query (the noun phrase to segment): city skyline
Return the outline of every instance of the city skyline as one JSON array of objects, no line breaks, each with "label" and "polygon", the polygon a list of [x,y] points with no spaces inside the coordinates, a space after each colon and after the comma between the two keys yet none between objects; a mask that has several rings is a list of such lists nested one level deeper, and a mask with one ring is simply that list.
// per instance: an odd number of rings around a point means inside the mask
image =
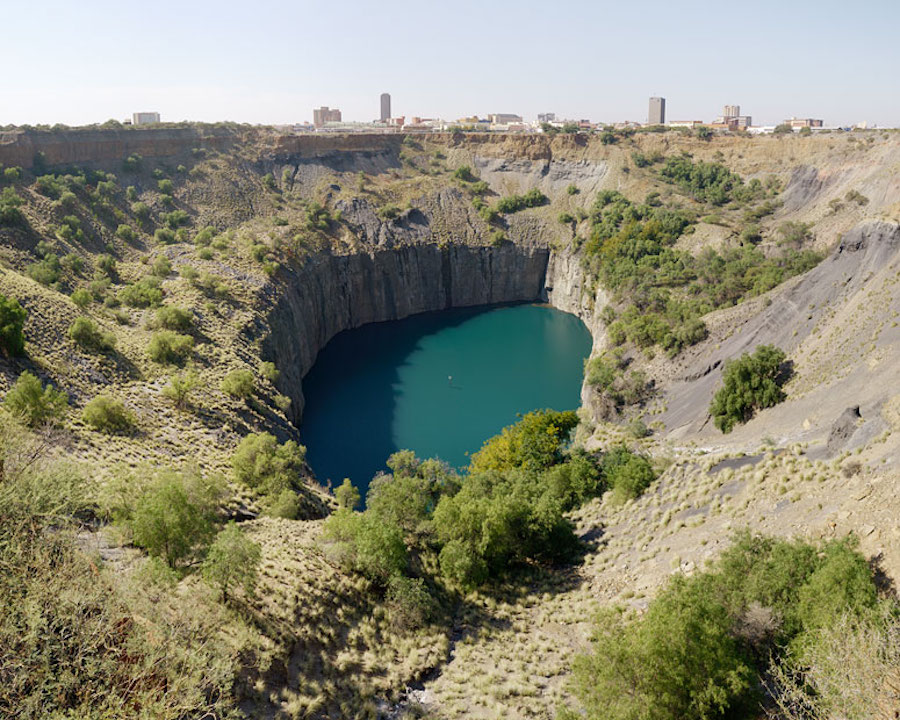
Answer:
[{"label": "city skyline", "polygon": [[[14,28],[2,51],[14,72],[4,79],[0,124],[87,124],[124,119],[136,111],[157,110],[165,121],[230,121],[269,124],[311,121],[313,107],[341,108],[345,120],[367,122],[380,118],[379,94],[390,92],[393,116],[441,117],[450,120],[474,114],[515,113],[533,121],[539,113],[552,112],[559,118],[588,118],[595,122],[646,121],[648,96],[666,97],[668,119],[712,119],[727,104],[740,104],[761,125],[775,124],[787,117],[822,117],[832,126],[863,122],[900,127],[900,97],[894,72],[900,65],[900,48],[890,35],[900,18],[900,6],[886,0],[869,0],[849,10],[845,4],[824,0],[814,11],[762,0],[753,9],[721,8],[691,15],[688,8],[652,0],[638,17],[620,4],[578,2],[556,15],[534,5],[501,0],[486,7],[464,0],[453,14],[442,14],[440,33],[421,31],[434,25],[433,13],[410,1],[373,11],[362,1],[338,7],[261,0],[256,12],[246,17],[237,6],[203,1],[186,5],[163,0],[150,16],[140,8],[101,0],[87,8],[50,0],[40,13],[22,4],[6,9],[7,27]],[[372,38],[386,39],[376,57],[369,52]],[[316,28],[337,30],[337,43]]]}]

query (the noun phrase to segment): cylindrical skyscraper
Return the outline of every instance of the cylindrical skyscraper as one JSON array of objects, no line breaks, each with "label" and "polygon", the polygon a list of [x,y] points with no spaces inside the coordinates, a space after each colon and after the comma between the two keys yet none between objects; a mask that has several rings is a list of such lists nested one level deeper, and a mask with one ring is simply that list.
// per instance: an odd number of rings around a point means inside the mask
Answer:
[{"label": "cylindrical skyscraper", "polygon": [[380,120],[383,122],[387,122],[391,117],[391,97],[389,93],[382,93],[380,97]]}]

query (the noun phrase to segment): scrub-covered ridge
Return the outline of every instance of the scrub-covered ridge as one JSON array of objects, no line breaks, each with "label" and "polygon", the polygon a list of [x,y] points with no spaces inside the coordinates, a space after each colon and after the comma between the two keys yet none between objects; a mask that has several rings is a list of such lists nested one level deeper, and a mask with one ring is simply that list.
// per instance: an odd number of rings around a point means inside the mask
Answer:
[{"label": "scrub-covered ridge", "polygon": [[[693,137],[689,132],[522,135],[293,136],[262,128],[223,125],[148,129],[0,132],[0,702],[3,717],[190,717],[681,718],[687,717],[872,718],[900,712],[895,581],[900,572],[897,484],[900,419],[900,138],[885,131],[758,137]],[[463,470],[400,451],[371,483],[364,507],[352,483],[328,489],[315,481],[298,438],[304,407],[302,381],[322,348],[341,330],[427,311],[538,300],[581,317],[594,337],[578,413],[538,409],[486,443]]]}]

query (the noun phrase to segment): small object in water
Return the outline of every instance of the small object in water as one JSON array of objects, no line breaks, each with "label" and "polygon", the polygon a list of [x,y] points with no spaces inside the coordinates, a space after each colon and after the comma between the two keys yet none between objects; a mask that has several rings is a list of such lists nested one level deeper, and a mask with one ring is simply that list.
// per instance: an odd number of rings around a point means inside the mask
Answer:
[{"label": "small object in water", "polygon": [[452,375],[448,375],[448,384],[452,385],[452,379],[453,381]]}]

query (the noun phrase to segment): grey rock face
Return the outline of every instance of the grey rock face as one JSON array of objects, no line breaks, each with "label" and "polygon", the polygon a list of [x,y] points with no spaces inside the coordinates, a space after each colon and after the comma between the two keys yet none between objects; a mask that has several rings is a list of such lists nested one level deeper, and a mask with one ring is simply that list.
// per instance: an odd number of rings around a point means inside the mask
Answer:
[{"label": "grey rock face", "polygon": [[400,319],[416,313],[459,307],[520,301],[543,300],[545,279],[550,251],[545,248],[525,248],[509,243],[500,247],[440,246],[432,244],[413,245],[349,255],[320,254],[309,258],[303,266],[292,270],[281,283],[278,296],[269,315],[269,332],[262,342],[263,355],[274,361],[282,372],[281,388],[292,400],[292,419],[298,425],[303,409],[302,379],[312,366],[319,351],[336,333],[369,323]]}]

